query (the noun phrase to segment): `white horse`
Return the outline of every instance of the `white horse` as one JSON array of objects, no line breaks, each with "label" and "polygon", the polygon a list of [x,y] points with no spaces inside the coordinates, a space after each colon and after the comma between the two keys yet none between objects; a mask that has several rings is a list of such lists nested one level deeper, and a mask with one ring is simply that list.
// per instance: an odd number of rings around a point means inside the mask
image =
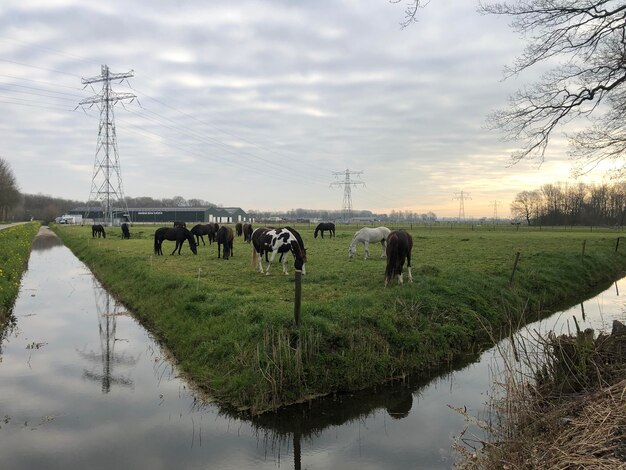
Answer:
[{"label": "white horse", "polygon": [[376,228],[365,227],[357,231],[353,237],[352,241],[349,248],[349,258],[352,258],[356,253],[356,247],[359,242],[364,243],[365,249],[365,259],[368,259],[369,255],[369,243],[380,242],[382,247],[381,259],[386,256],[385,247],[386,249],[386,241],[391,231],[386,227],[381,226]]}]

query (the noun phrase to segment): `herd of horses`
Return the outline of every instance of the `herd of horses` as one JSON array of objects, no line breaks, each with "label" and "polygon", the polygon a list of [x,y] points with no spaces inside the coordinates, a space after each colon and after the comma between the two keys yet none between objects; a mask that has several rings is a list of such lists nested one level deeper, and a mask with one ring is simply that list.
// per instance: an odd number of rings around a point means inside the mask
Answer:
[{"label": "herd of horses", "polygon": [[[163,255],[162,244],[165,240],[176,242],[171,254],[180,253],[186,240],[192,252],[196,255],[200,240],[205,246],[204,235],[211,245],[214,241],[218,247],[218,257],[227,260],[233,255],[233,247],[235,235],[244,237],[244,241],[252,244],[252,266],[260,272],[269,275],[270,266],[275,260],[276,255],[280,255],[279,261],[282,265],[284,274],[288,274],[286,253],[292,253],[294,260],[294,268],[305,274],[307,255],[302,237],[294,228],[287,226],[281,228],[261,227],[254,230],[251,224],[236,223],[235,230],[227,226],[220,226],[216,223],[198,224],[188,230],[184,222],[174,222],[174,227],[162,227],[156,230],[154,236],[154,255]],[[413,244],[412,236],[404,230],[391,230],[386,227],[363,227],[354,234],[348,249],[348,257],[353,259],[359,243],[364,243],[365,259],[369,258],[369,243],[380,243],[382,248],[381,258],[387,257],[384,282],[385,287],[396,276],[399,284],[403,284],[403,268],[406,261],[409,282],[413,282],[411,270],[411,255]],[[313,232],[316,239],[319,232],[324,239],[324,232],[328,231],[331,238],[335,237],[335,225],[331,223],[320,223]],[[92,237],[107,237],[103,225],[92,225]],[[130,239],[129,224],[123,223],[121,227],[123,239]],[[262,262],[264,257],[267,265],[264,270]]]}]

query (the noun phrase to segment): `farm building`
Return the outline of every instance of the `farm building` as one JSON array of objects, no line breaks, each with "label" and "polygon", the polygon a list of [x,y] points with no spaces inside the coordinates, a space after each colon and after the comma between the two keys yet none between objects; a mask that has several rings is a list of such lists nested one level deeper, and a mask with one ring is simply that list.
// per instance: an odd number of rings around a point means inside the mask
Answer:
[{"label": "farm building", "polygon": [[[154,208],[128,208],[128,211],[121,209],[114,209],[114,219],[119,223],[129,220],[135,223],[171,223],[179,221],[189,223],[202,223],[210,222],[225,223],[248,222],[254,221],[240,208],[196,207],[156,207]],[[68,211],[68,214],[77,215],[81,215],[85,218],[100,220],[103,218],[103,213],[101,208],[97,208],[80,207]]]}]

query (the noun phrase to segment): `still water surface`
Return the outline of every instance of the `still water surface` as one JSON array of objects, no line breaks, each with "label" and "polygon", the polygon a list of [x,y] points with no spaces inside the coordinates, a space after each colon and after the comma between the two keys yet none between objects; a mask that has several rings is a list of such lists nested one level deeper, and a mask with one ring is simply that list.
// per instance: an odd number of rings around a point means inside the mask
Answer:
[{"label": "still water surface", "polygon": [[[43,227],[35,243],[14,311],[16,322],[6,333],[0,345],[0,467],[14,470],[48,468],[253,469],[370,469],[451,468],[455,457],[451,445],[467,426],[464,417],[450,407],[465,408],[471,416],[485,416],[492,371],[497,357],[495,349],[485,350],[475,362],[426,382],[411,381],[365,393],[332,397],[280,413],[250,420],[231,415],[216,405],[200,401],[168,360],[158,344],[101,286],[86,267],[48,229]],[[566,331],[574,328],[571,318],[576,315],[581,327],[610,328],[613,318],[624,319],[623,301],[618,292],[626,289],[624,279],[582,305],[530,326],[530,332],[534,329]],[[483,437],[477,429],[470,427],[465,437]]]}]

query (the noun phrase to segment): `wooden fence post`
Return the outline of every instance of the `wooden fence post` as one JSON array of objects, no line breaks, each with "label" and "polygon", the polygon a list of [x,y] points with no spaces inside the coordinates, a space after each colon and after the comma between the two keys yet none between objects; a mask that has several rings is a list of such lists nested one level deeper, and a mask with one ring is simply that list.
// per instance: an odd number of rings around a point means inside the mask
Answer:
[{"label": "wooden fence post", "polygon": [[517,251],[516,256],[514,262],[510,279],[510,284],[512,284],[514,279],[514,274],[515,274],[518,263],[520,256],[521,253]]},{"label": "wooden fence post", "polygon": [[618,237],[616,242],[615,251],[616,253],[618,250],[620,239],[622,237]]},{"label": "wooden fence post", "polygon": [[582,249],[581,261],[583,258],[584,260],[585,252],[586,244],[586,240],[583,240]]},{"label": "wooden fence post", "polygon": [[295,290],[294,313],[295,325],[299,328],[301,320],[301,304],[302,282],[302,270],[295,270]]}]

